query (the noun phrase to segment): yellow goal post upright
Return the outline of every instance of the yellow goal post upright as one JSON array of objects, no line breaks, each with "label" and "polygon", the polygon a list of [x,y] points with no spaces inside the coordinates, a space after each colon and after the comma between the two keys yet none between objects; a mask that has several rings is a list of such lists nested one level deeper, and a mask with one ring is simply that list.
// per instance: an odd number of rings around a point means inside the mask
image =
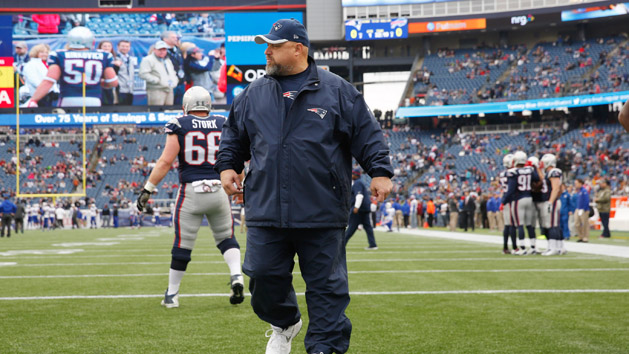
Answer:
[{"label": "yellow goal post upright", "polygon": [[20,118],[19,95],[19,73],[16,72],[16,93],[15,97],[16,109],[16,155],[17,159],[16,166],[16,198],[52,198],[55,203],[56,198],[65,197],[86,197],[86,180],[87,174],[86,151],[86,91],[85,72],[82,76],[83,82],[82,88],[83,102],[82,112],[83,114],[82,131],[82,170],[83,174],[82,179],[82,193],[20,193]]}]

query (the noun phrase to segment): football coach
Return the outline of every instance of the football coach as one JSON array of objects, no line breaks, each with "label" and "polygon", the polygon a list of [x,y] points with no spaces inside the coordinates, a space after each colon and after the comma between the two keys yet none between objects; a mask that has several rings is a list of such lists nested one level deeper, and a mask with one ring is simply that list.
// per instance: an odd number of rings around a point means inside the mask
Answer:
[{"label": "football coach", "polygon": [[[352,325],[344,312],[350,301],[349,296],[344,236],[350,205],[352,156],[372,178],[370,191],[382,202],[392,189],[391,178],[393,174],[388,149],[381,129],[361,95],[352,85],[336,75],[319,68],[308,53],[309,41],[305,27],[296,19],[282,19],[273,24],[269,33],[254,37],[257,44],[266,44],[266,75],[254,81],[233,100],[228,119],[223,128],[215,169],[220,173],[222,185],[228,194],[244,193],[246,222],[249,227],[243,272],[250,277],[249,286],[253,310],[262,320],[271,324],[272,330],[265,353],[289,353],[292,339],[299,333],[302,323],[292,279],[294,256],[298,255],[301,274],[306,284],[306,299],[310,321],[304,341],[307,353],[344,353],[348,350]],[[243,184],[238,176],[248,159],[251,163]]]}]

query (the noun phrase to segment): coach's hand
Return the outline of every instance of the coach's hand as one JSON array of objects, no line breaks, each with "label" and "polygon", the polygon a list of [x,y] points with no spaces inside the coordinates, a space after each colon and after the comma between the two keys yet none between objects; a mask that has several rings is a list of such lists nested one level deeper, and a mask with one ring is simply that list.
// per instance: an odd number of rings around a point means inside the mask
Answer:
[{"label": "coach's hand", "polygon": [[141,212],[143,212],[150,198],[152,193],[145,189],[143,189],[138,198],[137,201],[136,206],[137,204],[137,209]]},{"label": "coach's hand", "polygon": [[221,171],[220,175],[222,186],[226,193],[230,196],[236,194],[243,194],[243,188],[240,176],[236,172],[236,171],[232,169]]},{"label": "coach's hand", "polygon": [[376,197],[378,202],[383,202],[392,190],[392,183],[390,178],[386,177],[373,177],[371,183],[370,190],[372,195]]}]

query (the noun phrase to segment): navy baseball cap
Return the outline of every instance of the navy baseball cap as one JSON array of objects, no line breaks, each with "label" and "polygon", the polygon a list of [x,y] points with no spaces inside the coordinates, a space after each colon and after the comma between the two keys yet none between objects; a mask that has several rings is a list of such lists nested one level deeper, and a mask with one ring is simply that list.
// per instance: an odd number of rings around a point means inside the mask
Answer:
[{"label": "navy baseball cap", "polygon": [[271,44],[278,44],[290,41],[297,42],[309,47],[309,41],[306,29],[302,23],[292,17],[291,19],[281,19],[274,23],[269,33],[265,35],[259,35],[255,36],[255,43],[260,44],[268,43]]}]

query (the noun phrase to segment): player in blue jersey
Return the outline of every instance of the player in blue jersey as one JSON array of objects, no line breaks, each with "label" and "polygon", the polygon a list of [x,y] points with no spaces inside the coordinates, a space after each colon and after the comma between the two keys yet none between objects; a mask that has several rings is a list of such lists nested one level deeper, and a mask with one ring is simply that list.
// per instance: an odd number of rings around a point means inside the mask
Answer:
[{"label": "player in blue jersey", "polygon": [[[520,255],[532,254],[537,253],[535,249],[535,236],[533,224],[533,214],[534,208],[531,194],[532,184],[539,183],[540,178],[536,170],[530,166],[525,166],[527,159],[526,153],[517,150],[514,154],[514,162],[515,167],[509,170],[507,174],[508,180],[508,186],[507,191],[503,196],[503,204],[507,201],[512,201],[511,212],[512,216],[518,231],[519,249],[515,254]],[[526,250],[524,225],[526,225],[529,234],[530,250]]]},{"label": "player in blue jersey", "polygon": [[548,187],[544,194],[544,199],[548,200],[547,205],[549,217],[549,229],[548,238],[549,246],[547,251],[541,255],[547,256],[567,254],[567,252],[564,246],[563,236],[560,225],[560,216],[561,202],[560,197],[563,174],[561,170],[556,168],[557,160],[553,154],[546,154],[542,156],[540,167],[544,170],[546,183]]},{"label": "player in blue jersey", "polygon": [[207,217],[217,247],[221,252],[229,268],[231,276],[231,291],[230,302],[235,305],[244,301],[244,284],[241,268],[241,255],[239,245],[234,236],[233,220],[229,198],[222,188],[219,176],[213,167],[215,163],[225,117],[210,114],[211,104],[211,96],[204,88],[196,86],[191,88],[184,94],[183,101],[184,116],[172,120],[166,124],[164,131],[168,134],[164,150],[137,201],[138,210],[143,211],[152,193],[171,168],[176,157],[179,162],[179,175],[180,187],[175,208],[174,224],[175,238],[173,246],[168,288],[161,304],[168,308],[179,307],[178,296],[181,281],[185,273],[203,218]]},{"label": "player in blue jersey", "polygon": [[[517,252],[516,233],[516,229],[511,212],[512,201],[508,198],[501,201],[503,205],[503,219],[504,223],[503,236],[503,254],[511,254],[508,248],[508,239],[511,237],[513,252]],[[499,173],[499,181],[503,194],[506,194],[508,189],[508,172],[513,166],[513,154],[508,154],[503,157],[503,165],[505,170]]]},{"label": "player in blue jersey", "polygon": [[[118,80],[113,65],[113,58],[111,54],[102,51],[92,50],[94,43],[94,35],[87,27],[75,27],[68,34],[67,50],[62,50],[50,53],[48,61],[49,65],[47,74],[32,96],[30,100],[25,103],[26,107],[37,107],[37,102],[46,96],[53,85],[59,82],[60,92],[58,106],[63,107],[90,106],[101,106],[102,87],[109,88],[118,86]],[[83,96],[83,74],[85,74],[85,100]]]}]

